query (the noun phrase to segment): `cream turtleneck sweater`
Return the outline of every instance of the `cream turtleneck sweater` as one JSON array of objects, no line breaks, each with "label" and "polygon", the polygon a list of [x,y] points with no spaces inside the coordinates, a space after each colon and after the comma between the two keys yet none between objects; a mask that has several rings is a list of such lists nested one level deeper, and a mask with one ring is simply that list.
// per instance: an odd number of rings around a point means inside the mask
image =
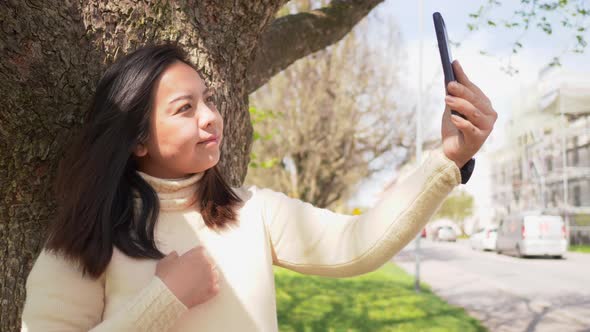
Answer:
[{"label": "cream turtleneck sweater", "polygon": [[333,277],[349,277],[373,271],[385,263],[411,240],[423,227],[452,189],[460,183],[460,171],[440,150],[434,150],[420,167],[385,193],[381,201],[363,216],[340,215],[311,205],[270,190],[253,187],[235,190],[245,203],[238,211],[238,224],[223,232],[210,231],[195,208],[195,194],[201,174],[178,180],[163,180],[139,173],[157,192],[162,206],[155,230],[157,246],[165,255],[174,250],[180,255],[198,245],[204,245],[220,271],[220,291],[213,299],[188,310],[155,274],[156,260],[129,258],[116,249],[106,271],[97,279],[83,277],[76,266],[43,250],[35,263],[26,283],[27,296],[22,317],[23,331],[193,331],[198,332],[221,331],[278,331],[272,264],[302,273]]}]

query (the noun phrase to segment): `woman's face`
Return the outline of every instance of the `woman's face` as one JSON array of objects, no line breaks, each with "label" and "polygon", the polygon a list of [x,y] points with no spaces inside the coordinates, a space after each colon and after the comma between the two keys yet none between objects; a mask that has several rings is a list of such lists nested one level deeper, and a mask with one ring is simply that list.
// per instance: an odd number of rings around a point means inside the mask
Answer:
[{"label": "woman's face", "polygon": [[204,81],[194,69],[187,64],[177,61],[168,67],[162,74],[156,83],[150,125],[150,133],[149,138],[145,144],[139,144],[135,151],[140,171],[159,178],[180,178],[191,174],[205,171],[218,163],[220,155],[220,147],[223,131],[223,121],[212,100],[212,92],[206,86]]}]

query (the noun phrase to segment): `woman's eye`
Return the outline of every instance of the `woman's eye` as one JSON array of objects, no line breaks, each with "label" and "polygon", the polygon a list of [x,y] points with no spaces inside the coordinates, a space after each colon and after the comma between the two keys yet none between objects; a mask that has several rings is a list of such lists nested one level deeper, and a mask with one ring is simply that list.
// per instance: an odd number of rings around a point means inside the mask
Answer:
[{"label": "woman's eye", "polygon": [[215,96],[211,95],[207,97],[206,100],[207,103],[214,103],[215,98],[213,97]]},{"label": "woman's eye", "polygon": [[183,112],[184,111],[190,109],[191,105],[190,104],[186,104],[184,105],[179,109],[177,113]]}]

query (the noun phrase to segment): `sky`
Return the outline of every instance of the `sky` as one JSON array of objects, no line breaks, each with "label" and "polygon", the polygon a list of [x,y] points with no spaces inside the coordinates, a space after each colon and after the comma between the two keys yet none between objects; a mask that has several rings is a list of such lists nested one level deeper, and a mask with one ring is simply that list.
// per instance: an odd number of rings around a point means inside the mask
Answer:
[{"label": "sky", "polygon": [[[468,184],[461,186],[475,197],[476,213],[484,223],[491,221],[491,191],[489,154],[505,145],[504,135],[507,121],[511,118],[512,108],[523,88],[538,80],[539,72],[556,56],[560,56],[563,70],[567,70],[590,73],[590,46],[582,55],[564,51],[575,42],[573,32],[558,28],[558,14],[547,17],[556,27],[551,37],[534,28],[520,38],[523,48],[516,54],[510,57],[512,45],[520,33],[516,30],[483,27],[476,31],[469,31],[467,24],[473,21],[468,16],[489,1],[483,0],[423,0],[423,12],[418,12],[418,1],[387,0],[376,8],[369,19],[369,23],[375,30],[397,28],[401,37],[400,46],[404,55],[402,59],[405,63],[402,83],[408,91],[406,100],[400,100],[400,107],[413,104],[418,97],[419,50],[420,40],[419,18],[422,14],[423,24],[422,44],[423,48],[423,86],[432,85],[423,95],[423,100],[428,100],[423,110],[424,128],[432,135],[440,132],[440,116],[444,107],[444,88],[443,77],[432,18],[432,14],[437,11],[441,13],[445,21],[449,38],[455,42],[460,42],[460,47],[452,47],[452,56],[459,60],[471,81],[478,85],[490,99],[499,117],[492,133],[482,148],[476,155],[476,169]],[[350,202],[357,206],[372,206],[387,179],[377,176],[363,184]],[[502,1],[502,6],[488,13],[494,18],[509,18],[519,7],[520,0]],[[509,61],[519,72],[511,76],[501,69]],[[494,56],[480,54],[482,50]],[[590,42],[590,35],[586,33],[586,40]],[[382,40],[385,44],[391,41]]]}]

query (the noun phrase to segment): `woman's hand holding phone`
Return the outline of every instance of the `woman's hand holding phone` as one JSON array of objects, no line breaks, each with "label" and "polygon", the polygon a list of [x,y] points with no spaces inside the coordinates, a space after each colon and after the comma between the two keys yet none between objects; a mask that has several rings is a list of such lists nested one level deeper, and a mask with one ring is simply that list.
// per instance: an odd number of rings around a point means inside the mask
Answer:
[{"label": "woman's hand holding phone", "polygon": [[[441,131],[442,137],[443,151],[448,158],[454,161],[459,168],[466,164],[475,154],[481,147],[490,134],[497,119],[497,113],[493,108],[489,99],[475,84],[470,81],[460,65],[457,61],[453,61],[452,66],[457,81],[450,82],[447,87],[449,94],[445,98],[445,102],[446,106],[443,114]],[[451,109],[458,112],[466,117],[466,119],[451,113]]]}]

